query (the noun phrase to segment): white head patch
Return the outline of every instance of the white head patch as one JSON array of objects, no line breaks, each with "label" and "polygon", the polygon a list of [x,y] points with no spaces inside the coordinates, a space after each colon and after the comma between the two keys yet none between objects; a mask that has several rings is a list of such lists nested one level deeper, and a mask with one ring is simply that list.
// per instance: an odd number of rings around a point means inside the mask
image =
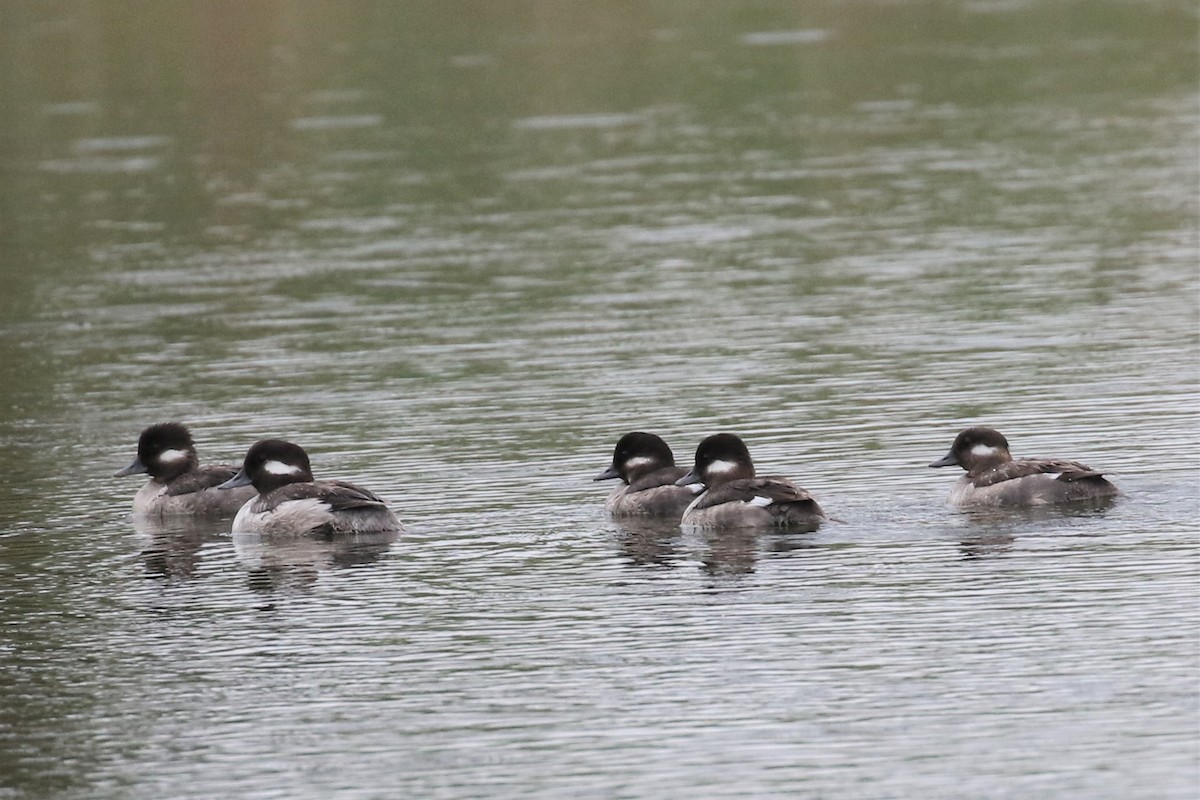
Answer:
[{"label": "white head patch", "polygon": [[994,455],[998,452],[996,447],[980,443],[973,446],[970,451],[972,455],[980,457],[985,457]]},{"label": "white head patch", "polygon": [[263,470],[268,473],[274,475],[297,475],[302,473],[301,468],[294,465],[287,464],[277,460],[269,460],[263,464]]},{"label": "white head patch", "polygon": [[653,463],[653,459],[645,456],[639,456],[637,457],[629,458],[624,463],[624,468],[628,471]]},{"label": "white head patch", "polygon": [[765,507],[771,505],[773,502],[772,498],[761,496],[755,496],[749,502],[748,500],[749,505],[757,507]]},{"label": "white head patch", "polygon": [[158,456],[158,461],[167,463],[185,460],[189,457],[188,451],[175,449],[170,449],[162,451]]},{"label": "white head patch", "polygon": [[735,462],[723,460],[715,460],[706,467],[705,472],[715,474],[727,474],[736,471],[740,466]]}]

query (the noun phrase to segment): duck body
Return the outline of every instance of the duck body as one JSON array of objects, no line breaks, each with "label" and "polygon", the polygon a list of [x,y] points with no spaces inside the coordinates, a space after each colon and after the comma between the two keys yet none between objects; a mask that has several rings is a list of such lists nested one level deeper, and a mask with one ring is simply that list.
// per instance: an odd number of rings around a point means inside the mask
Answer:
[{"label": "duck body", "polygon": [[199,467],[166,483],[151,479],[134,496],[132,509],[135,514],[145,516],[226,516],[235,514],[255,493],[252,489],[246,488],[231,492],[218,491],[217,487],[237,473],[239,467],[235,465],[208,465]]},{"label": "duck body", "polygon": [[623,481],[606,499],[604,509],[615,518],[642,517],[679,519],[687,507],[703,487],[697,485],[681,486],[677,482],[688,471],[675,465],[673,454],[668,445],[659,436],[642,432],[632,432],[621,437],[614,450],[612,464],[592,480],[598,481],[619,478]]},{"label": "duck body", "polygon": [[688,506],[682,518],[682,523],[707,528],[766,528],[773,527],[802,530],[815,530],[825,518],[823,511],[809,493],[786,478],[775,476],[762,476],[753,478],[730,481],[705,491]]},{"label": "duck body", "polygon": [[947,455],[929,465],[930,467],[961,466],[966,472],[950,491],[949,504],[958,507],[1035,507],[1049,505],[1106,502],[1120,495],[1119,489],[1104,477],[1103,473],[1079,462],[1059,459],[1012,458],[1006,438],[993,428],[973,427],[959,433]]},{"label": "duck body", "polygon": [[325,480],[306,483],[294,483],[254,497],[245,503],[235,517],[232,530],[238,533],[258,533],[268,537],[312,533],[318,533],[333,536],[338,535],[400,531],[403,526],[380,498],[371,492],[346,482]]},{"label": "duck body", "polygon": [[193,439],[185,425],[173,422],[153,425],[145,429],[139,437],[137,456],[130,465],[115,473],[114,477],[148,473],[151,479],[133,496],[132,511],[139,516],[185,516],[208,517],[234,514],[256,493],[249,487],[231,491],[219,491],[217,487],[235,475],[240,468],[236,465],[224,464],[200,465]]},{"label": "duck body", "polygon": [[262,440],[251,446],[241,470],[220,486],[227,491],[252,484],[257,493],[243,504],[235,517],[232,528],[234,533],[256,533],[269,537],[317,534],[331,536],[404,531],[403,526],[382,499],[367,489],[339,480],[314,480],[307,454],[297,445],[280,440]]},{"label": "duck body", "polygon": [[684,525],[706,528],[776,528],[797,531],[814,531],[827,517],[811,494],[787,478],[779,476],[757,476],[747,448],[740,438],[732,434],[717,434],[702,441],[698,447],[693,469],[678,481],[683,484],[701,483],[705,488],[686,508],[681,520]]}]

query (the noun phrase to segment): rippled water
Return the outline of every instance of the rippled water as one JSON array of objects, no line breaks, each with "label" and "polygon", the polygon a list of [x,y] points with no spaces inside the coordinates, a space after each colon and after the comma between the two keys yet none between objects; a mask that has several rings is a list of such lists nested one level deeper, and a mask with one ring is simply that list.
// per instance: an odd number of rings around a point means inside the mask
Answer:
[{"label": "rippled water", "polygon": [[[118,3],[0,11],[9,107],[3,132],[0,407],[0,797],[772,797],[1194,797],[1200,790],[1200,614],[1195,520],[1200,512],[1200,270],[1195,9],[1168,3],[655,4],[571,12],[538,1],[504,13],[482,4],[451,20],[435,10],[364,4],[339,15],[316,3],[198,4],[179,15]],[[186,420],[208,460],[237,459],[255,438],[282,435],[308,448],[318,475],[357,480],[388,498],[411,531],[396,541],[264,543],[215,524],[151,526],[128,517],[136,481],[112,479],[148,422]],[[839,521],[804,536],[682,533],[676,526],[614,524],[600,509],[609,485],[591,483],[624,431],[660,432],[685,462],[702,436],[727,429],[744,435],[761,470],[793,476]],[[1017,454],[1072,457],[1108,471],[1127,496],[1104,511],[965,515],[943,505],[956,475],[924,467],[974,422],[1004,430]]]}]

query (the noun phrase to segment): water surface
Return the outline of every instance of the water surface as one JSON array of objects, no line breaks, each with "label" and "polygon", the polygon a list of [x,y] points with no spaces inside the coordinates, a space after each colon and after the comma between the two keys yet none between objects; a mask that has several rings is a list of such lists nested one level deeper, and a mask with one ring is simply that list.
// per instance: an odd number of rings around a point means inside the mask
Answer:
[{"label": "water surface", "polygon": [[[1192,798],[1200,788],[1200,607],[1196,606],[1200,363],[1196,13],[1187,3],[671,3],[569,10],[560,4],[340,5],[285,3],[3,7],[0,358],[0,797],[590,797],[723,796]],[[257,437],[284,436],[308,448],[318,475],[359,481],[389,499],[411,530],[397,541],[263,543],[218,523],[153,525],[128,517],[136,482],[113,479],[147,423],[186,420],[205,458],[236,460]],[[794,476],[840,521],[806,536],[683,533],[673,526],[615,524],[600,511],[607,486],[591,483],[626,430],[659,432],[684,462],[705,434],[740,432],[763,471]],[[1004,430],[1017,454],[1072,457],[1106,470],[1127,496],[1101,511],[969,515],[944,507],[955,474],[927,468],[963,426],[982,423]]]}]

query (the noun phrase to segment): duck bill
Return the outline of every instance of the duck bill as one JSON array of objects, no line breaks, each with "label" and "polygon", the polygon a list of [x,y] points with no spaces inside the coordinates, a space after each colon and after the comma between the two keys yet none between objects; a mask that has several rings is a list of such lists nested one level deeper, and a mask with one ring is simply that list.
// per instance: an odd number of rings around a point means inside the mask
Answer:
[{"label": "duck bill", "polygon": [[123,477],[136,474],[148,473],[148,468],[141,462],[139,458],[135,457],[131,464],[124,468],[114,473],[113,477]]},{"label": "duck bill", "polygon": [[689,485],[703,483],[701,477],[694,468],[674,483],[680,486],[687,486]]},{"label": "duck bill", "polygon": [[959,464],[952,451],[942,458],[927,465],[932,468],[937,468],[951,466],[956,466]]},{"label": "duck bill", "polygon": [[619,473],[615,466],[610,466],[592,479],[594,481],[600,481],[612,479],[620,477]]},{"label": "duck bill", "polygon": [[250,485],[252,481],[242,468],[233,477],[215,487],[217,490],[225,490],[237,488]]}]

